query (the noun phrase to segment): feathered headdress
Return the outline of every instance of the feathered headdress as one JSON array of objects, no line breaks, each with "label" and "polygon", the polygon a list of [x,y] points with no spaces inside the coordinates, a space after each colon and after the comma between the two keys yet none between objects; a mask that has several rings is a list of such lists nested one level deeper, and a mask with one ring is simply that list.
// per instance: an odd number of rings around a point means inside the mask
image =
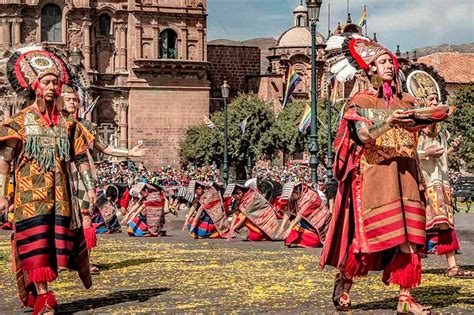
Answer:
[{"label": "feathered headdress", "polygon": [[14,91],[18,94],[27,94],[31,89],[36,90],[38,86],[38,82],[44,75],[53,74],[57,76],[61,84],[66,84],[70,83],[71,76],[71,72],[64,60],[53,49],[36,45],[23,47],[15,51],[8,60],[6,65],[7,77],[10,84]]},{"label": "feathered headdress", "polygon": [[399,67],[397,59],[390,51],[378,43],[368,38],[355,34],[348,36],[333,36],[328,39],[325,50],[329,53],[329,57],[328,61],[331,66],[330,70],[335,76],[338,81],[343,82],[353,79],[356,73],[362,70],[367,73],[370,71],[371,64],[380,56],[387,53],[391,56],[395,67],[396,75],[399,71]]}]

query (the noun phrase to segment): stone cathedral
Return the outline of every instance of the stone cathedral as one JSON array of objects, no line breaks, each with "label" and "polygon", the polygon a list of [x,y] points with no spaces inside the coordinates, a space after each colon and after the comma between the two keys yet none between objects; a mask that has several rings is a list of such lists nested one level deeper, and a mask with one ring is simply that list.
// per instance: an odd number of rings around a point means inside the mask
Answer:
[{"label": "stone cathedral", "polygon": [[[83,55],[82,64],[90,82],[89,99],[94,100],[98,97],[97,104],[89,119],[96,123],[99,135],[108,142],[123,147],[131,147],[141,141],[150,149],[144,159],[148,167],[179,164],[179,144],[188,126],[202,123],[203,117],[209,115],[209,92],[210,86],[207,76],[206,0],[118,0],[112,1],[90,0],[0,0],[0,57],[5,61],[16,48],[37,43],[41,43],[56,47],[69,56],[73,50]],[[4,120],[23,107],[23,101],[9,90],[3,72],[0,87],[0,114]]]}]

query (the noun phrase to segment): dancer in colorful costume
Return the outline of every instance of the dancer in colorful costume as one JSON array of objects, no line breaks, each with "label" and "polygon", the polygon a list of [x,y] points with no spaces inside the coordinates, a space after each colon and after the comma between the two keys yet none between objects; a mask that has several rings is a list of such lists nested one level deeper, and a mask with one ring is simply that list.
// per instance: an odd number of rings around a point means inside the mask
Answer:
[{"label": "dancer in colorful costume", "polygon": [[291,219],[290,225],[285,232],[285,245],[292,247],[319,247],[324,243],[331,217],[331,214],[327,206],[323,201],[318,193],[313,190],[306,184],[289,182],[284,185],[281,199],[288,201],[288,206],[280,228],[282,232],[288,221]]},{"label": "dancer in colorful costume", "polygon": [[[426,188],[425,193],[427,203],[426,210],[427,247],[429,252],[446,256],[448,267],[446,274],[450,277],[471,278],[473,274],[457,265],[455,251],[460,249],[456,234],[454,220],[454,210],[452,204],[448,168],[448,153],[458,150],[461,138],[455,139],[449,147],[450,133],[440,125],[433,125],[432,127],[426,128],[420,133],[418,148],[419,158]],[[428,107],[437,106],[446,99],[445,82],[433,69],[423,65],[415,64],[406,72],[407,78],[406,86],[409,93],[418,99]]]},{"label": "dancer in colorful costume", "polygon": [[245,226],[248,231],[247,239],[251,241],[267,241],[280,240],[284,237],[279,232],[280,223],[277,217],[276,211],[270,203],[259,193],[254,189],[234,183],[228,185],[224,194],[224,199],[232,198],[235,209],[233,218],[228,236],[228,240],[232,239],[235,232]]},{"label": "dancer in colorful costume", "polygon": [[[383,283],[399,285],[400,289],[397,312],[421,314],[429,311],[413,299],[409,291],[421,283],[421,260],[418,250],[425,245],[425,229],[426,217],[421,175],[417,163],[417,132],[422,125],[448,118],[446,113],[434,119],[423,120],[413,111],[415,99],[406,93],[402,93],[397,60],[393,54],[376,42],[357,35],[349,37],[335,36],[329,39],[327,45],[330,60],[336,60],[331,70],[339,81],[343,82],[354,77],[360,68],[370,77],[371,85],[368,90],[358,93],[351,99],[338,131],[335,141],[335,158],[334,173],[339,185],[332,218],[321,258],[321,266],[330,265],[340,269],[334,285],[333,302],[338,310],[349,310],[351,305],[349,293],[354,278],[365,275],[371,270],[383,270]],[[333,59],[333,52],[339,55]]]},{"label": "dancer in colorful costume", "polygon": [[[94,148],[105,154],[117,157],[143,157],[146,153],[146,149],[142,149],[140,145],[136,146],[130,150],[115,147],[108,145],[98,136],[92,123],[84,118],[80,118],[78,114],[80,102],[79,90],[74,89],[72,85],[63,85],[61,96],[64,102],[63,113],[67,116],[69,120],[78,120],[94,137]],[[78,197],[83,221],[83,228],[85,235],[88,250],[90,250],[97,245],[96,229],[92,224],[92,219],[94,208],[89,202],[84,184],[79,179],[77,169],[72,165],[73,176],[75,185],[75,193]],[[95,266],[91,265],[91,273],[98,273],[99,269]],[[93,167],[92,159],[88,151],[87,153],[92,167]],[[80,84],[77,86],[83,87],[86,85]],[[80,92],[85,93],[85,91]]]},{"label": "dancer in colorful costume", "polygon": [[223,207],[223,201],[221,192],[222,188],[216,183],[212,184],[193,180],[189,183],[188,192],[196,195],[192,203],[184,226],[188,231],[191,237],[196,238],[226,238],[229,230],[229,224],[228,219]]},{"label": "dancer in colorful costume", "polygon": [[130,194],[134,197],[139,196],[139,200],[132,207],[127,218],[123,218],[128,222],[128,234],[131,236],[137,236],[141,237],[146,236],[153,236],[155,237],[165,235],[165,231],[163,229],[165,222],[165,208],[167,208],[167,200],[163,190],[152,185],[143,182],[137,184],[131,189]]},{"label": "dancer in colorful costume", "polygon": [[[94,185],[86,152],[94,137],[78,121],[66,120],[61,114],[61,106],[59,99],[62,83],[69,83],[70,73],[63,60],[53,51],[37,46],[21,48],[12,54],[7,64],[7,73],[10,84],[17,93],[28,93],[33,103],[10,118],[0,126],[1,157],[0,166],[0,191],[4,192],[10,169],[10,163],[13,163],[15,183],[14,212],[13,258],[20,298],[25,306],[33,307],[33,314],[53,313],[57,305],[54,293],[48,290],[48,283],[57,279],[59,267],[77,270],[86,289],[92,286],[88,255],[82,227],[79,205],[72,188],[71,163],[75,163],[86,187],[89,198],[93,203],[96,199]],[[0,207],[6,207],[3,194],[0,198]]]}]

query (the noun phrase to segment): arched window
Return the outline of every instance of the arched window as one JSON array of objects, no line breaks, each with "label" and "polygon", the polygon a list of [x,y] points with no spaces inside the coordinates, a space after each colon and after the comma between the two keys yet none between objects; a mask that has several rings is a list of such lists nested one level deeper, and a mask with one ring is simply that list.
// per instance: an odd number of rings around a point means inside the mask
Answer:
[{"label": "arched window", "polygon": [[48,4],[43,7],[41,14],[41,40],[49,42],[62,42],[62,16],[61,9],[57,5],[53,4]]},{"label": "arched window", "polygon": [[178,57],[177,44],[177,36],[176,32],[170,29],[166,29],[160,33],[160,59],[177,59]]},{"label": "arched window", "polygon": [[111,25],[111,17],[107,14],[101,14],[99,17],[99,35],[105,36],[110,35]]},{"label": "arched window", "polygon": [[304,15],[300,15],[298,18],[298,25],[296,26],[303,27],[305,26],[305,17]]}]

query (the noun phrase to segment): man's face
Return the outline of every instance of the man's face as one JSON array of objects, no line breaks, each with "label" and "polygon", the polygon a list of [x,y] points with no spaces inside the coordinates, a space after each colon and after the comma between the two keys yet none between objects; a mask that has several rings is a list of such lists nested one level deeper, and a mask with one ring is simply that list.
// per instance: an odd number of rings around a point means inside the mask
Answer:
[{"label": "man's face", "polygon": [[428,95],[426,98],[426,104],[428,107],[433,106],[437,106],[439,102],[438,97],[438,95],[433,93],[433,94]]},{"label": "man's face", "polygon": [[79,102],[79,100],[75,93],[67,93],[63,95],[63,97],[65,106],[64,110],[65,109],[68,113],[73,114],[76,112]]},{"label": "man's face", "polygon": [[382,78],[383,81],[392,81],[394,78],[394,74],[395,68],[394,66],[392,57],[388,54],[387,53],[378,57],[375,61],[375,66],[377,70],[378,75]]},{"label": "man's face", "polygon": [[59,83],[57,76],[50,74],[43,76],[39,81],[39,88],[41,91],[46,101],[54,101],[58,87]]}]

